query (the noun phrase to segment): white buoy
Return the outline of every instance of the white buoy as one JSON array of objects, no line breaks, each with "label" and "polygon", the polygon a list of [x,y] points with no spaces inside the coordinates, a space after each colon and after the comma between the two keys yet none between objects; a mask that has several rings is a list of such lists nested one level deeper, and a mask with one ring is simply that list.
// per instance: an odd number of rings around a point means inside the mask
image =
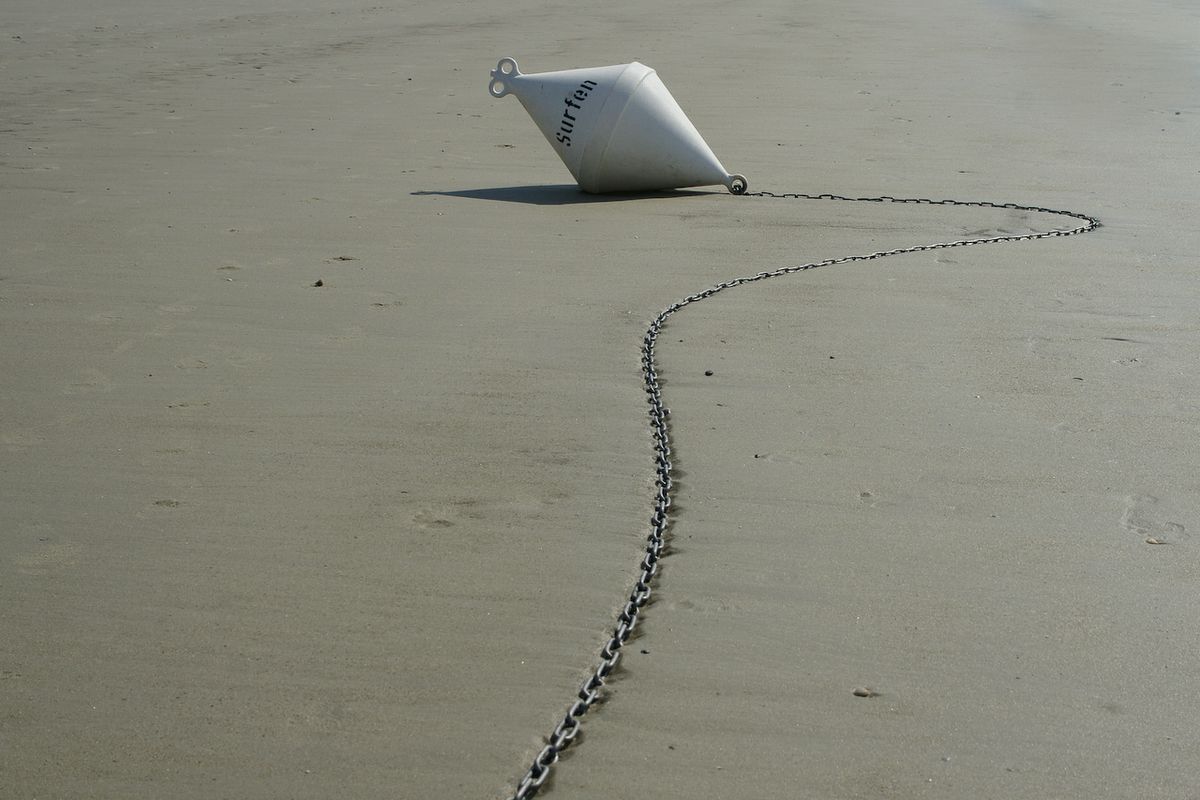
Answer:
[{"label": "white buoy", "polygon": [[522,75],[513,58],[502,58],[491,74],[489,93],[498,98],[515,94],[584,191],[592,193],[649,191],[720,184],[737,194],[747,191],[746,177],[726,171],[652,68],[639,63]]}]

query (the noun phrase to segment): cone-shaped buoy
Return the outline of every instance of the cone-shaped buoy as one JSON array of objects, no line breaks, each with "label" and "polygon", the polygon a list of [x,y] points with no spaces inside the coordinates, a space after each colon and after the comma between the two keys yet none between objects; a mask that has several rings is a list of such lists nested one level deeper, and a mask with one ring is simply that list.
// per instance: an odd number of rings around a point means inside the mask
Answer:
[{"label": "cone-shaped buoy", "polygon": [[489,93],[497,98],[515,94],[584,191],[593,193],[647,191],[720,184],[737,194],[746,192],[746,177],[728,173],[654,71],[641,63],[522,75],[514,58],[502,58],[491,74]]}]

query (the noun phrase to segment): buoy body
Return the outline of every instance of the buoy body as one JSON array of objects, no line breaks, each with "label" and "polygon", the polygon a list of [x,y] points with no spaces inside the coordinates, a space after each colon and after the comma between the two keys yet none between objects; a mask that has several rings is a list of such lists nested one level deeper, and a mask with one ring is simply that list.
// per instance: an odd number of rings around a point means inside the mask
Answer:
[{"label": "buoy body", "polygon": [[726,171],[652,68],[639,63],[522,75],[514,59],[502,58],[492,73],[488,91],[494,98],[515,94],[583,190],[591,193],[648,191],[721,184],[736,194],[746,191],[746,178]]}]

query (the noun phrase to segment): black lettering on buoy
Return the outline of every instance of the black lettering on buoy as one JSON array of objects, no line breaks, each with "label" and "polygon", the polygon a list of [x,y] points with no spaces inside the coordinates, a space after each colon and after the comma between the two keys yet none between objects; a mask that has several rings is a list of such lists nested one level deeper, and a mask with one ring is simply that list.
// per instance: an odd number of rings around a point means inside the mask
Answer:
[{"label": "black lettering on buoy", "polygon": [[597,82],[586,79],[572,95],[564,98],[565,105],[560,123],[560,132],[556,133],[556,140],[568,148],[571,144],[571,138],[568,134],[572,133],[574,129],[574,124],[578,121],[576,116],[570,113],[571,109],[582,110],[581,103],[589,97],[591,91],[598,87]]}]

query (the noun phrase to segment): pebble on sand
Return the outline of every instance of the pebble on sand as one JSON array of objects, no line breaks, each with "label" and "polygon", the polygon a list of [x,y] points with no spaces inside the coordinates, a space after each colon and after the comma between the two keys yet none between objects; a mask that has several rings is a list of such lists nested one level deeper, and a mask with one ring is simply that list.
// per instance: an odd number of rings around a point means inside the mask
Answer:
[{"label": "pebble on sand", "polygon": [[866,687],[858,687],[853,690],[853,695],[857,697],[862,697],[867,698],[880,696],[877,692],[870,688]]}]

